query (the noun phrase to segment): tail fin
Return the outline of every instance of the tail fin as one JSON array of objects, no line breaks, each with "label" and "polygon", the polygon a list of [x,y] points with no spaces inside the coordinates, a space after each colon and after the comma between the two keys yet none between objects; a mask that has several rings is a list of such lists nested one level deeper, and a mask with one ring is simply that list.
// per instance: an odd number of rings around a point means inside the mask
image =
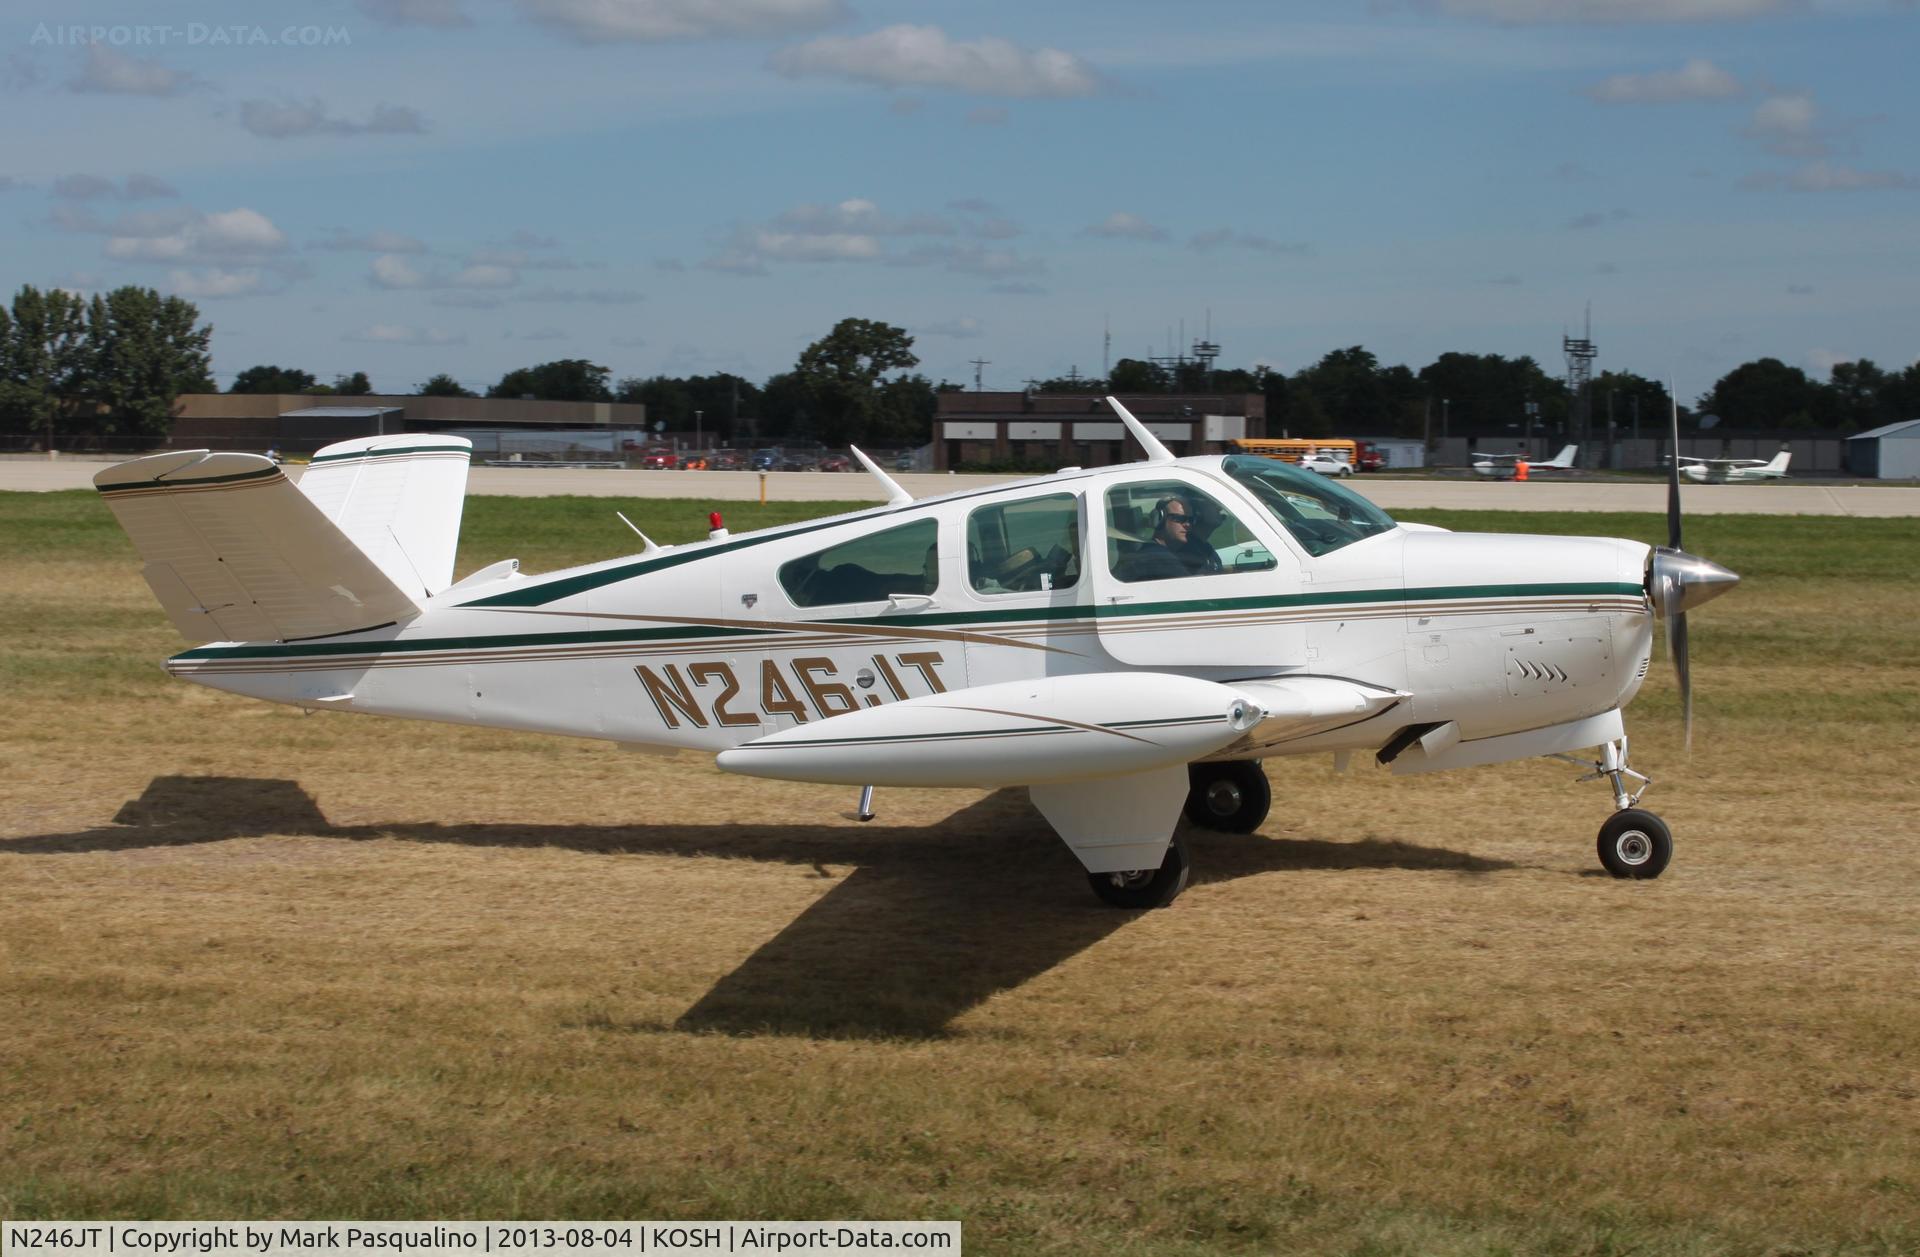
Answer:
[{"label": "tail fin", "polygon": [[472,443],[464,438],[439,435],[405,434],[348,440],[327,446],[315,454],[297,487],[402,590],[415,600],[427,598],[451,585]]},{"label": "tail fin", "polygon": [[1791,451],[1782,450],[1765,466],[1764,470],[1771,473],[1786,474],[1791,457]]},{"label": "tail fin", "polygon": [[142,573],[179,631],[192,642],[301,639],[365,629],[418,614],[419,606],[266,457],[239,453],[212,453],[202,450],[159,454],[108,467],[93,481],[146,564]]},{"label": "tail fin", "polygon": [[1554,458],[1542,463],[1532,464],[1538,468],[1572,469],[1574,465],[1578,451],[1578,444],[1570,444],[1563,447]]}]

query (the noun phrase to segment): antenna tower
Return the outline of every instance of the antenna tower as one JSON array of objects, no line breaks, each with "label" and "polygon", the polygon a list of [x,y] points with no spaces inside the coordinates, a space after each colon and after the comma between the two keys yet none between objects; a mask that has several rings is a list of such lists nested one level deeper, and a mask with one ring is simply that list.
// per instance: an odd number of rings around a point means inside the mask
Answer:
[{"label": "antenna tower", "polygon": [[990,360],[969,360],[975,369],[975,385],[976,391],[982,391],[982,370],[985,365],[990,365]]},{"label": "antenna tower", "polygon": [[1562,335],[1567,374],[1567,382],[1572,410],[1569,419],[1569,439],[1584,445],[1590,436],[1591,408],[1590,384],[1592,365],[1597,356],[1597,349],[1591,337],[1591,306],[1587,306],[1585,331],[1581,339]]}]

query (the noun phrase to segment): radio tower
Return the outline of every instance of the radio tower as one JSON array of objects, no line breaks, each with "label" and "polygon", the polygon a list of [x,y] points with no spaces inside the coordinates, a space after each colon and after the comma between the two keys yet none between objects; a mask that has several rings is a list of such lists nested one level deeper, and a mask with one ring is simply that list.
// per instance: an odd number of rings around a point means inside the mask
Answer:
[{"label": "radio tower", "polygon": [[1569,439],[1584,445],[1589,437],[1591,400],[1589,388],[1592,364],[1597,356],[1597,350],[1591,337],[1591,307],[1589,302],[1586,312],[1585,332],[1581,338],[1573,338],[1563,335],[1563,351],[1565,356],[1571,411],[1569,418]]}]

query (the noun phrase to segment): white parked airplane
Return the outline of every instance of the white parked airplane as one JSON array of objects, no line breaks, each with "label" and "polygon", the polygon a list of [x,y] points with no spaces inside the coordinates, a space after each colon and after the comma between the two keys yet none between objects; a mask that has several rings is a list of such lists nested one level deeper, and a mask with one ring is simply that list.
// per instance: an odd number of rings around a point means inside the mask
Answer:
[{"label": "white parked airplane", "polygon": [[1362,752],[1404,774],[1600,748],[1582,763],[1611,782],[1616,811],[1599,831],[1599,859],[1616,877],[1658,877],[1672,854],[1668,827],[1636,805],[1647,779],[1629,768],[1622,713],[1648,673],[1655,615],[1665,614],[1686,696],[1685,611],[1731,588],[1735,574],[1678,549],[1678,478],[1672,478],[1671,549],[1614,539],[1459,534],[1397,522],[1341,484],[1258,456],[1176,458],[1121,406],[1108,399],[1149,458],[914,501],[862,454],[891,501],[847,515],[665,548],[532,577],[509,559],[451,581],[470,447],[458,437],[407,435],[345,441],[320,452],[297,485],[259,455],[174,451],[110,467],[95,482],[145,561],[144,576],[192,647],[166,661],[170,674],[215,688],[304,708],[440,720],[713,752],[731,773],[862,787],[861,814],[871,815],[871,787],[1029,787],[1034,804],[1082,862],[1099,897],[1122,907],[1161,906],[1181,891],[1189,871],[1178,818],[1234,833],[1254,830],[1269,810],[1264,757]]},{"label": "white parked airplane", "polygon": [[1785,478],[1791,456],[1790,452],[1782,450],[1770,460],[1746,459],[1713,460],[1680,456],[1680,473],[1697,483],[1730,483],[1749,482]]},{"label": "white parked airplane", "polygon": [[[1476,475],[1502,479],[1513,479],[1516,474],[1516,464],[1525,458],[1524,454],[1517,453],[1501,454],[1483,454],[1475,453],[1472,468]],[[1563,447],[1553,459],[1540,461],[1526,460],[1530,471],[1547,470],[1569,470],[1573,468],[1578,451],[1578,445],[1570,444]]]}]

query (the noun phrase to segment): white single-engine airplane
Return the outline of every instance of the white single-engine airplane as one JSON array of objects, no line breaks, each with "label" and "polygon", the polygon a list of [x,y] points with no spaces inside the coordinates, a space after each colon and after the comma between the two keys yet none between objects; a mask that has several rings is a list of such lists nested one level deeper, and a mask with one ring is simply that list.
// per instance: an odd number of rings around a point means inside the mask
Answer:
[{"label": "white single-engine airplane", "polygon": [[1789,451],[1782,450],[1770,460],[1746,459],[1732,459],[1716,460],[1679,456],[1680,473],[1697,483],[1734,483],[1770,480],[1785,478],[1791,455]]},{"label": "white single-engine airplane", "polygon": [[862,453],[861,462],[891,493],[887,505],[821,520],[669,547],[531,577],[507,559],[451,582],[470,446],[458,437],[407,435],[344,441],[318,453],[297,485],[265,457],[176,451],[114,465],[94,481],[145,561],[144,576],[192,647],[166,661],[170,674],[215,688],[304,708],[410,717],[709,751],[730,773],[861,787],[860,814],[871,816],[872,787],[1025,787],[1108,903],[1135,909],[1170,903],[1189,876],[1179,817],[1216,830],[1251,832],[1268,813],[1267,756],[1363,752],[1407,774],[1600,748],[1579,761],[1610,781],[1617,810],[1599,831],[1599,859],[1617,877],[1658,877],[1672,854],[1667,825],[1636,805],[1647,778],[1629,768],[1622,712],[1648,673],[1655,614],[1666,615],[1690,721],[1684,612],[1733,586],[1733,572],[1679,550],[1678,480],[1670,477],[1670,549],[1613,539],[1457,534],[1394,520],[1343,485],[1258,456],[1175,457],[1117,401],[1109,401],[1148,458],[915,501]]},{"label": "white single-engine airplane", "polygon": [[1498,454],[1474,454],[1472,468],[1476,475],[1500,479],[1514,479],[1518,462],[1525,460],[1530,471],[1550,470],[1572,470],[1578,451],[1578,445],[1570,444],[1563,447],[1552,460],[1532,461],[1521,453]]}]

